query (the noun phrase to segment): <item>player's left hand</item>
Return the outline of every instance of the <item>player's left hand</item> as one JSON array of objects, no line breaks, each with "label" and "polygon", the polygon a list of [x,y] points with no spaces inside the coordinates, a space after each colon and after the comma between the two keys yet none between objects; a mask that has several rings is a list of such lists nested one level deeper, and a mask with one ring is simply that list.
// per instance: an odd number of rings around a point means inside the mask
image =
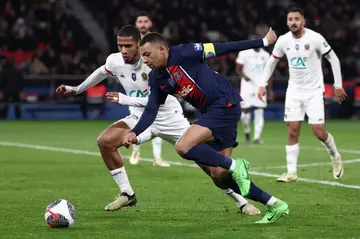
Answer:
[{"label": "player's left hand", "polygon": [[137,143],[136,134],[134,132],[130,132],[126,134],[123,139],[123,145],[128,148],[129,147],[132,145],[130,144]]},{"label": "player's left hand", "polygon": [[347,95],[344,89],[342,88],[335,88],[335,97],[336,97],[339,104],[340,104],[346,99]]},{"label": "player's left hand", "polygon": [[115,103],[119,103],[120,97],[120,93],[116,92],[107,92],[106,95],[107,98],[110,102]]},{"label": "player's left hand", "polygon": [[258,92],[258,98],[262,101],[264,101],[264,98],[263,98],[266,94],[266,88],[264,87],[259,87]]},{"label": "player's left hand", "polygon": [[277,39],[277,35],[276,34],[272,29],[271,27],[270,27],[268,32],[265,37],[268,41],[268,44],[269,46],[275,43]]}]

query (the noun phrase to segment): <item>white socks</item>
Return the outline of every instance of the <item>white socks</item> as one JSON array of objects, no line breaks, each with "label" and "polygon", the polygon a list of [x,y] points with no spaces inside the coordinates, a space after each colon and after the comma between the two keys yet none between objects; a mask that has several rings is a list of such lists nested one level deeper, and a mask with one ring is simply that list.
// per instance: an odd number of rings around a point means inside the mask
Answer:
[{"label": "white socks", "polygon": [[270,206],[276,203],[277,200],[278,199],[272,196],[266,204],[268,206]]},{"label": "white socks", "polygon": [[244,132],[245,134],[249,134],[251,131],[250,126],[251,114],[249,111],[248,113],[242,112],[241,115],[241,120],[243,124],[244,128]]},{"label": "white socks", "polygon": [[325,142],[321,142],[321,144],[325,147],[329,154],[332,160],[334,158],[337,153],[338,155],[338,150],[335,143],[333,136],[328,132],[328,137],[326,141]]},{"label": "white socks", "polygon": [[133,195],[134,193],[134,192],[131,186],[127,175],[125,169],[124,165],[123,167],[109,171],[111,172],[113,178],[119,187],[121,192],[125,192],[130,195]]},{"label": "white socks", "polygon": [[258,140],[260,139],[264,124],[264,110],[260,108],[254,110],[254,140]]},{"label": "white socks", "polygon": [[153,154],[155,160],[159,159],[161,158],[162,146],[162,139],[159,137],[157,137],[152,140]]},{"label": "white socks", "polygon": [[230,189],[225,189],[223,190],[226,195],[227,195],[235,201],[238,208],[239,208],[244,205],[248,203],[248,201],[240,195],[235,192],[232,189],[228,188]]},{"label": "white socks", "polygon": [[297,162],[300,149],[298,142],[297,144],[291,145],[286,145],[286,153],[287,167],[288,173],[292,173],[296,174],[297,172]]},{"label": "white socks", "polygon": [[232,159],[232,161],[231,165],[229,169],[229,171],[233,172],[236,167],[236,163],[235,160]]}]

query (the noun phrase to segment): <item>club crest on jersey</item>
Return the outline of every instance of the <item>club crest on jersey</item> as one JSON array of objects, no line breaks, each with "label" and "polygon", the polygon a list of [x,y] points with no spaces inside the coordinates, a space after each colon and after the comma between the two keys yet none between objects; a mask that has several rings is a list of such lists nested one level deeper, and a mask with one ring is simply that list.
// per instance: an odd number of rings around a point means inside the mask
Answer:
[{"label": "club crest on jersey", "polygon": [[181,74],[179,72],[175,72],[174,74],[174,78],[177,82],[178,81],[181,79]]},{"label": "club crest on jersey", "polygon": [[145,81],[148,80],[148,76],[144,71],[141,75],[143,80]]},{"label": "club crest on jersey", "polygon": [[299,44],[296,44],[295,47],[296,50],[299,50],[300,47]]},{"label": "club crest on jersey", "polygon": [[310,45],[308,44],[307,44],[303,47],[305,47],[305,50],[309,50],[310,49]]},{"label": "club crest on jersey", "polygon": [[132,73],[132,80],[135,81],[136,81],[136,73]]}]

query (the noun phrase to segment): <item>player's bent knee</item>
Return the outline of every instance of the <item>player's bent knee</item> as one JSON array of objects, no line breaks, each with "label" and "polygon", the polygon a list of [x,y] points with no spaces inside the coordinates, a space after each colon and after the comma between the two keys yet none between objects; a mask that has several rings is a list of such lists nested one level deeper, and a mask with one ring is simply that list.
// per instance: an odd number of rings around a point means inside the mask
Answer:
[{"label": "player's bent knee", "polygon": [[184,141],[180,140],[176,143],[175,148],[176,152],[181,156],[183,157],[190,149],[189,146],[182,142]]}]

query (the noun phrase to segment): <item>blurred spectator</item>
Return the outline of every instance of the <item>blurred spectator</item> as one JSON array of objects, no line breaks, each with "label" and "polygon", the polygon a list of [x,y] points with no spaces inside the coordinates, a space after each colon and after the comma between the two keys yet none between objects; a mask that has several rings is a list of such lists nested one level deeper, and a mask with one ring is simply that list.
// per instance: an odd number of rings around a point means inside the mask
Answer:
[{"label": "blurred spectator", "polygon": [[[90,64],[100,65],[104,62],[98,62],[98,57],[99,51],[91,40],[87,33],[75,18],[72,13],[63,0],[39,0],[35,1],[13,0],[0,1],[0,54],[9,57],[14,57],[16,66],[20,66],[26,73],[41,74],[61,74],[65,72],[68,74],[72,74],[80,72],[85,73],[89,73],[91,69],[86,67],[76,71],[72,64],[68,65],[64,61],[64,57],[59,56],[66,54],[66,62],[72,62],[74,57],[76,61],[86,61]],[[80,54],[85,51],[89,51],[89,54]],[[84,59],[87,55],[91,55],[89,59]]]},{"label": "blurred spectator", "polygon": [[15,68],[14,64],[12,59],[9,59],[4,65],[0,73],[0,93],[2,97],[0,109],[0,118],[5,119],[7,118],[9,106],[8,103],[15,103],[15,111],[17,120],[21,117],[20,105],[17,103],[20,103],[21,95],[23,88],[23,73],[19,69]]}]

